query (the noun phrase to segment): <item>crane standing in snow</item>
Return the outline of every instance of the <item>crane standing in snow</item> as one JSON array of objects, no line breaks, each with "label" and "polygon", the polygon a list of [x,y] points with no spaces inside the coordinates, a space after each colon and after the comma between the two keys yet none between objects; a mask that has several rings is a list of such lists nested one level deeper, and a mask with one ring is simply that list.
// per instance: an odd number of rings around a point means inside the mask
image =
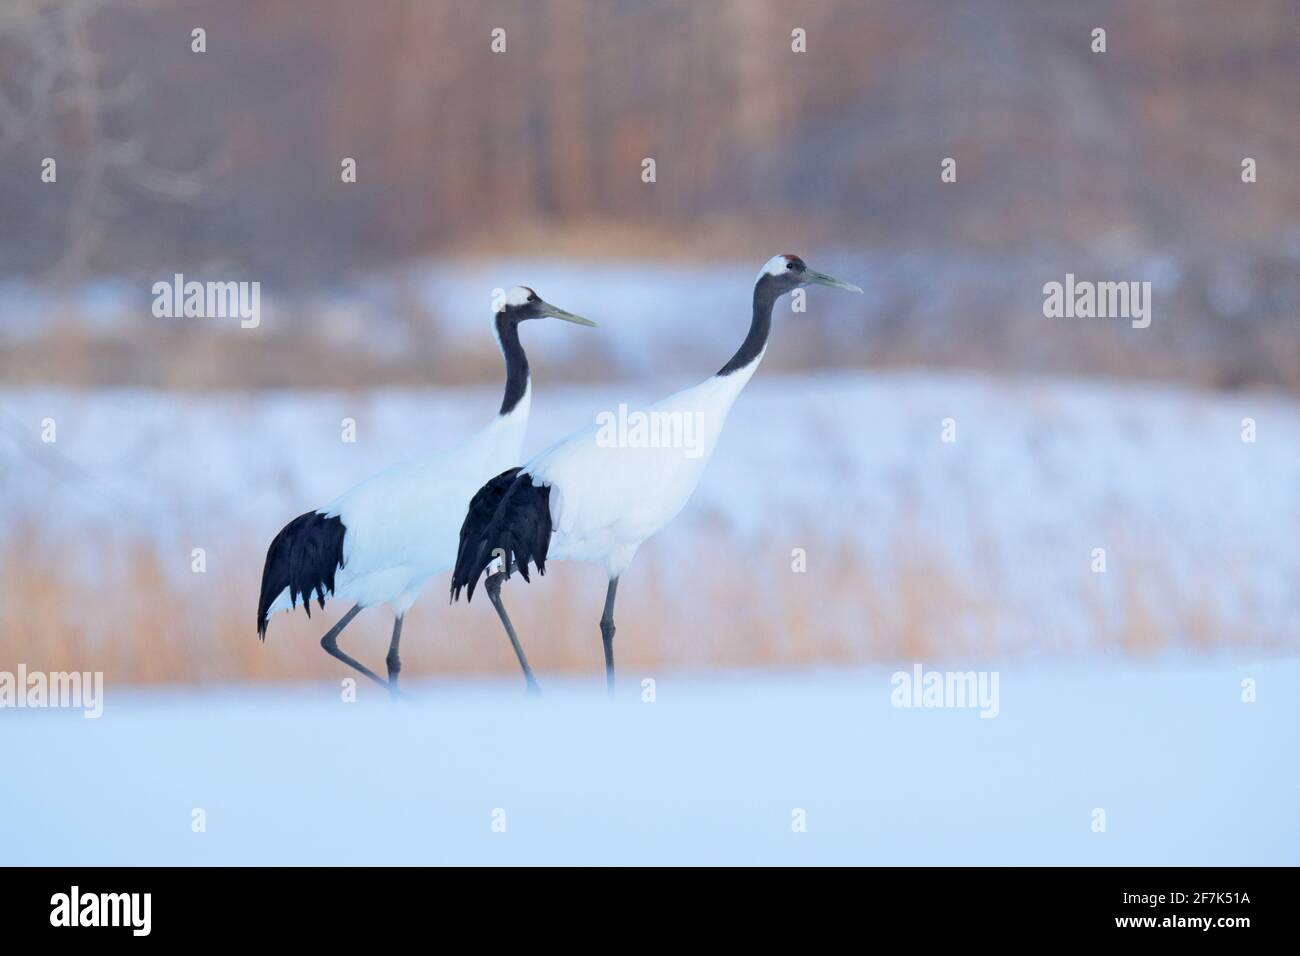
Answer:
[{"label": "crane standing in snow", "polygon": [[733,357],[709,380],[660,401],[648,410],[651,420],[692,423],[695,431],[691,442],[610,442],[597,426],[580,430],[540,453],[525,466],[503,472],[484,485],[473,498],[463,522],[451,586],[453,602],[463,588],[471,600],[477,580],[489,566],[497,566],[484,585],[514,646],[520,646],[500,598],[501,581],[516,567],[527,581],[530,562],[544,575],[547,558],[600,562],[609,578],[601,623],[608,691],[614,689],[613,611],[618,582],[641,543],[669,523],[687,502],[703,474],[732,405],[757,368],[766,350],[775,300],[797,288],[816,283],[861,293],[859,287],[812,270],[796,255],[778,255],[764,264],[754,288],[750,331]]},{"label": "crane standing in snow", "polygon": [[[303,604],[309,617],[313,596],[322,608],[328,596],[357,602],[320,640],[324,651],[395,693],[400,669],[399,646],[403,617],[429,579],[454,564],[458,530],[468,500],[485,480],[519,461],[530,411],[531,385],[528,362],[519,340],[518,325],[525,320],[552,317],[591,327],[595,323],[544,302],[528,287],[516,287],[496,302],[494,332],[505,361],[507,382],[498,416],[460,447],[398,464],[353,487],[324,508],[301,515],[283,528],[270,544],[263,572],[257,618],[258,635],[263,641],[271,614]],[[387,661],[387,682],[338,648],[337,637],[362,609],[387,602],[396,616]],[[530,689],[536,686],[521,646],[514,646]]]}]

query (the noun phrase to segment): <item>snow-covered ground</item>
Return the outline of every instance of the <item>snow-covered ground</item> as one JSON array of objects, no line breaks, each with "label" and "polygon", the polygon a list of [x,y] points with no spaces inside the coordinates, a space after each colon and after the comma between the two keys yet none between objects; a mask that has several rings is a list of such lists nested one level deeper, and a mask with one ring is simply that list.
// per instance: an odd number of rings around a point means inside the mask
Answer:
[{"label": "snow-covered ground", "polygon": [[[340,701],[341,670],[315,646],[326,617],[277,621],[265,647],[251,633],[262,548],[284,521],[415,448],[448,446],[494,412],[496,389],[247,395],[51,390],[0,393],[0,669],[105,669],[105,714],[95,721],[73,712],[0,709],[0,863],[1300,863],[1300,660],[1300,409],[1286,398],[1093,383],[908,374],[759,375],[740,400],[700,490],[679,519],[643,549],[619,594],[620,699],[602,699],[595,622],[602,582],[560,566],[534,585],[510,585],[517,622],[548,696],[524,699],[511,655],[484,606],[445,605],[445,581],[435,581],[406,628],[407,698],[395,705],[363,685],[358,703]],[[998,673],[997,714],[891,707],[891,673],[929,667]],[[622,400],[648,401],[685,381],[557,388],[538,380],[529,453]],[[362,615],[344,642],[378,665],[387,617]],[[207,684],[149,691],[129,685],[172,680]],[[357,442],[340,441],[341,419],[356,419]],[[192,548],[205,548],[207,572],[192,573]],[[57,422],[57,442],[40,441],[44,419]],[[1255,422],[1256,441],[1242,441],[1243,418]],[[158,556],[141,576],[141,548]]]},{"label": "snow-covered ground", "polygon": [[[296,344],[308,341],[335,349],[340,358],[388,358],[435,349],[447,355],[481,355],[491,347],[487,326],[494,292],[518,284],[534,285],[541,296],[600,322],[599,335],[527,333],[526,342],[532,356],[570,373],[597,358],[600,376],[629,378],[692,373],[706,354],[719,366],[742,339],[749,316],[750,290],[758,269],[775,248],[750,261],[677,261],[507,257],[419,260],[309,289],[261,286],[258,330],[242,330],[238,321],[155,318],[153,283],[173,280],[173,274],[98,279],[61,291],[17,279],[0,279],[0,346],[77,333],[129,344],[155,340],[160,329],[200,329],[249,344],[282,335]],[[1125,249],[1116,261],[1105,255],[1090,263],[1069,252],[1042,246],[1030,254],[992,255],[965,250],[905,247],[876,250],[819,248],[802,250],[811,265],[859,284],[866,294],[854,297],[813,289],[798,314],[787,299],[777,309],[779,333],[773,359],[799,367],[824,364],[829,355],[881,356],[978,367],[1114,368],[1079,361],[1088,330],[1043,319],[1042,285],[1071,271],[1136,270],[1150,281],[1163,306],[1179,312],[1179,291],[1198,267],[1181,255]],[[1215,337],[1205,330],[1174,336],[1183,315],[1136,337],[1120,322],[1110,346],[1144,361],[1119,363],[1126,369],[1161,368],[1174,348],[1214,349]],[[1214,307],[1225,317],[1240,321],[1252,300],[1244,262],[1217,257]],[[195,281],[232,279],[221,269],[185,275]],[[341,370],[324,367],[319,373],[330,381]],[[300,362],[302,357],[288,350],[281,362]],[[1300,258],[1300,251],[1284,248],[1282,254]]]},{"label": "snow-covered ground", "polygon": [[[356,703],[342,703],[337,684],[222,692],[121,692],[109,686],[100,720],[66,710],[0,713],[0,864],[679,864],[1300,864],[1300,771],[1295,732],[1300,723],[1300,661],[1243,661],[1152,668],[999,669],[998,716],[985,720],[973,709],[904,709],[891,706],[891,669],[782,674],[739,672],[724,677],[657,675],[652,703],[642,702],[641,672],[625,669],[620,698],[607,702],[591,682],[549,681],[545,699],[528,700],[517,683],[414,683],[395,705],[366,687]],[[1243,702],[1243,681],[1254,681],[1255,703]]]},{"label": "snow-covered ground", "polygon": [[[1294,653],[1300,634],[1300,406],[1281,397],[1055,380],[1007,380],[914,373],[780,376],[759,373],[737,404],[699,491],[678,519],[642,549],[620,594],[628,650],[671,667],[719,664],[926,659],[1242,649]],[[494,414],[496,388],[418,392],[220,394],[47,390],[0,393],[5,425],[0,432],[0,557],[53,561],[78,589],[41,614],[61,613],[63,629],[116,640],[112,627],[158,627],[156,608],[127,626],[112,605],[142,590],[129,559],[145,547],[159,554],[161,580],[150,577],[150,595],[166,602],[192,653],[217,640],[221,622],[233,615],[232,640],[247,641],[264,546],[288,518],[331,500],[353,482],[423,448],[447,447]],[[555,387],[539,382],[526,455],[625,401],[651,401],[685,381]],[[562,568],[540,585],[517,585],[515,604],[524,615],[542,599],[557,600],[583,622],[600,596],[569,591],[582,572]],[[445,580],[428,588],[435,635],[467,619],[445,606]],[[0,605],[0,651],[23,623],[12,608],[31,593],[25,588]],[[591,637],[585,627],[567,661],[588,662]],[[195,547],[205,549],[206,574],[191,573]],[[57,443],[39,440],[46,418],[57,423]],[[356,443],[341,441],[344,418],[356,421]],[[560,636],[537,636],[543,658]],[[1242,441],[1245,419],[1254,422],[1255,441]]]}]

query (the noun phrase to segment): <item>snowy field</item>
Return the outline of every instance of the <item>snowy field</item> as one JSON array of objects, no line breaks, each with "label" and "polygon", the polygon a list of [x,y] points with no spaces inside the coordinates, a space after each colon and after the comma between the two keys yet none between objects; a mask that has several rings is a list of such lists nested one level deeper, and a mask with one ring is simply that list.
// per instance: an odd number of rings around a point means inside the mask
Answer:
[{"label": "snowy field", "polygon": [[[1300,651],[1300,407],[1281,397],[1050,380],[1015,380],[895,373],[786,377],[760,372],[738,403],[699,491],[678,519],[643,547],[620,591],[620,660],[665,668],[1153,656],[1228,651],[1279,655]],[[5,428],[0,434],[0,665],[105,670],[112,684],[332,677],[332,663],[317,649],[323,618],[277,617],[265,648],[252,635],[256,590],[266,545],[285,520],[332,500],[342,489],[422,447],[447,447],[494,414],[497,389],[225,394],[50,390],[0,393]],[[542,671],[594,672],[600,662],[595,627],[604,583],[591,567],[556,565],[543,583],[512,585],[510,600],[531,658]],[[447,607],[445,577],[434,580],[409,620],[404,647],[411,675],[512,673],[515,663],[485,605]],[[623,401],[650,401],[685,381],[551,387],[541,379],[525,455]],[[358,620],[349,639],[374,661],[382,655],[390,619],[377,611]],[[38,440],[45,418],[57,421],[57,443]],[[344,418],[356,420],[357,442],[340,441]],[[1255,422],[1255,442],[1241,440],[1246,418]],[[203,548],[205,571],[194,573],[193,549]]]},{"label": "snowy field", "polygon": [[[592,681],[547,681],[543,700],[527,700],[516,683],[413,683],[398,704],[365,687],[357,703],[342,704],[336,684],[221,692],[118,692],[110,687],[100,720],[65,711],[16,711],[0,717],[0,864],[766,864],[1300,864],[1300,771],[1295,732],[1300,723],[1300,661],[1244,661],[1056,671],[1021,667],[1000,670],[998,717],[983,720],[975,710],[894,708],[889,668],[791,674],[740,672],[721,677],[658,675],[654,703],[642,703],[639,670],[626,669],[619,699],[607,702]],[[1254,680],[1258,701],[1242,703],[1242,681]],[[194,833],[195,810],[205,814],[206,830]],[[1098,809],[1105,813],[1105,832],[1093,832]]]}]

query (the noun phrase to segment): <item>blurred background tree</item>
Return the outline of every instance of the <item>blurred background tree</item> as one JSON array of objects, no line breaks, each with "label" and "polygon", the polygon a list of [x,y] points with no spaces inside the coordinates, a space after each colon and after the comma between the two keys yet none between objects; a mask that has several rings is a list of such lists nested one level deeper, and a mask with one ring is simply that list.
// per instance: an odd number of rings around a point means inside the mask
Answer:
[{"label": "blurred background tree", "polygon": [[[370,5],[344,0],[8,0],[0,14],[0,276],[63,281],[221,269],[300,291],[435,256],[617,258],[644,261],[764,260],[776,247],[856,249],[890,257],[871,278],[883,301],[863,328],[871,355],[849,348],[843,359],[1183,377],[1214,385],[1262,384],[1300,390],[1296,263],[1300,260],[1300,122],[1300,21],[1292,0],[1046,4],[1017,0],[924,4],[895,0],[392,0]],[[1181,334],[1136,363],[1056,337],[1060,352],[1018,332],[1044,281],[1067,269],[1172,274],[1160,300]],[[0,378],[44,366],[31,355],[0,366]],[[38,183],[45,156],[59,160],[58,188]],[[1239,165],[1247,155],[1258,162],[1258,183],[1242,184]],[[958,182],[939,183],[940,160],[957,158]],[[342,158],[356,158],[358,182],[340,183]],[[642,158],[657,160],[657,183],[640,182]],[[791,53],[793,28],[807,30],[807,53]],[[1107,52],[1091,52],[1091,30],[1107,29]],[[490,52],[491,30],[506,30],[507,52]],[[191,52],[193,28],[207,30],[207,52]],[[392,367],[376,366],[373,381],[404,380]]]}]

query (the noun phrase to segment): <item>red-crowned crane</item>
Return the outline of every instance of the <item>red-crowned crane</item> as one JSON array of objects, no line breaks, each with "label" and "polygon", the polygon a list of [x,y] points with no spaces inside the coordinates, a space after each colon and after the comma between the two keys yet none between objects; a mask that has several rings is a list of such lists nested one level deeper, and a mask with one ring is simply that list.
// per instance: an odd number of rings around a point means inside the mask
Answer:
[{"label": "red-crowned crane", "polygon": [[[270,545],[263,571],[256,627],[263,642],[272,613],[295,608],[300,600],[309,616],[313,597],[323,609],[326,598],[345,599],[356,603],[320,640],[324,651],[396,694],[400,666],[399,647],[403,618],[431,577],[453,566],[457,548],[457,532],[471,497],[484,481],[519,461],[528,422],[531,397],[529,365],[519,338],[518,325],[525,320],[551,317],[590,327],[596,324],[543,301],[528,287],[516,287],[495,302],[494,333],[506,364],[504,396],[497,417],[460,447],[397,464],[351,488],[325,507],[294,519],[278,533]],[[337,637],[362,609],[387,603],[396,615],[387,660],[388,682],[338,648]],[[536,687],[521,646],[515,648],[531,690]]]},{"label": "red-crowned crane", "polygon": [[584,428],[546,449],[521,468],[508,469],[485,484],[472,499],[463,523],[451,585],[453,602],[464,588],[470,600],[480,575],[493,566],[484,586],[513,645],[520,645],[500,597],[501,583],[516,567],[527,582],[530,562],[544,575],[547,558],[601,563],[609,580],[600,624],[609,693],[614,692],[614,605],[618,582],[641,543],[668,524],[688,501],[705,470],[732,405],[757,368],[766,350],[774,304],[782,295],[813,283],[861,293],[859,287],[808,268],[797,255],[779,255],[766,262],[754,286],[751,324],[747,336],[731,359],[710,379],[660,401],[647,410],[648,421],[664,423],[680,437],[690,432],[690,441],[611,440],[605,425]]}]

